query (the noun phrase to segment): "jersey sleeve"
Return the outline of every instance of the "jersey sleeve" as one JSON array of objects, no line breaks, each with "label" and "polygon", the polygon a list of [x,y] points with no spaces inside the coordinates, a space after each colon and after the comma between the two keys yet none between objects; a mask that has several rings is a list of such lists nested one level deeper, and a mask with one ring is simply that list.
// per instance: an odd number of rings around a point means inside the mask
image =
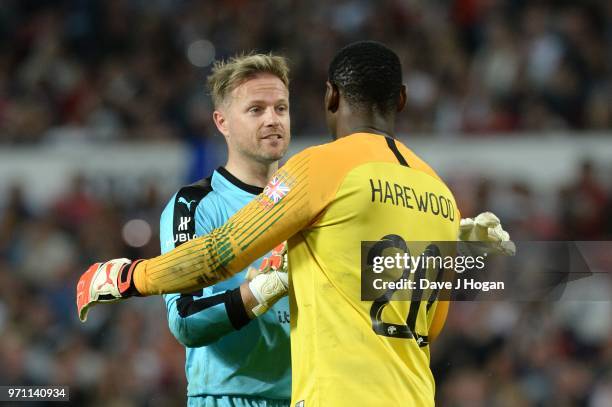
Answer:
[{"label": "jersey sleeve", "polygon": [[305,150],[291,158],[280,170],[276,172],[262,193],[233,216],[222,226],[205,235],[192,240],[161,256],[139,263],[134,274],[134,281],[137,289],[143,295],[151,295],[178,292],[184,293],[212,285],[237,273],[278,244],[288,239],[313,223],[331,201],[344,176],[343,170],[330,170],[330,158],[320,146]]},{"label": "jersey sleeve", "polygon": [[[229,333],[241,328],[250,321],[243,306],[239,290],[225,290],[221,292],[213,293],[213,288],[209,287],[192,292],[181,294],[165,294],[164,299],[166,304],[169,329],[180,343],[188,347],[196,347],[208,345],[215,342]],[[174,196],[163,211],[160,221],[160,240],[162,253],[166,253],[188,241],[196,235],[203,235],[213,230],[213,223],[207,211],[214,210],[207,207],[205,202],[201,201],[207,190],[201,189],[183,189]]]},{"label": "jersey sleeve", "polygon": [[432,319],[432,322],[428,331],[429,342],[433,342],[438,337],[442,330],[445,324],[449,309],[450,301],[437,301],[436,306],[435,312]]}]

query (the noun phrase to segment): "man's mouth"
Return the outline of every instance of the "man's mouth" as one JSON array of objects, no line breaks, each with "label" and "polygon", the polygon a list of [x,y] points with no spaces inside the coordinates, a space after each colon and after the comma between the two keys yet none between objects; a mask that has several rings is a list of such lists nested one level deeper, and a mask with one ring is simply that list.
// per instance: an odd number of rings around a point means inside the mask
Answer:
[{"label": "man's mouth", "polygon": [[279,140],[283,138],[282,134],[274,133],[272,134],[265,135],[265,136],[261,138],[264,139]]}]

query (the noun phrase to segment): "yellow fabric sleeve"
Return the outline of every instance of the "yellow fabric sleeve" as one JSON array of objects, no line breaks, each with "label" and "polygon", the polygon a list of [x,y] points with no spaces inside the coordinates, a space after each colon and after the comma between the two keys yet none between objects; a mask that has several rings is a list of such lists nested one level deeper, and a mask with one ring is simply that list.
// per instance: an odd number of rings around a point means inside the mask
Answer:
[{"label": "yellow fabric sleeve", "polygon": [[[221,227],[204,236],[194,239],[163,255],[144,261],[137,266],[134,272],[134,284],[141,295],[154,295],[177,292],[189,292],[212,285],[237,273],[280,243],[288,239],[311,223],[330,201],[338,182],[332,182],[332,178],[323,174],[324,164],[315,147],[303,151],[290,159],[272,178],[261,194],[234,215]],[[331,172],[337,178],[340,174]]]},{"label": "yellow fabric sleeve", "polygon": [[445,324],[449,309],[450,301],[439,301],[437,304],[434,316],[430,327],[428,336],[430,343],[438,337],[442,330]]}]

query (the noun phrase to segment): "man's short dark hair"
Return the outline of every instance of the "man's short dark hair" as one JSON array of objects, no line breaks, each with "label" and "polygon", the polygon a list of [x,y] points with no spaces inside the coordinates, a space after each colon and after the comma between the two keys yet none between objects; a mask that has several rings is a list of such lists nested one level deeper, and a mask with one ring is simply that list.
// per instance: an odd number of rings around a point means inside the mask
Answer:
[{"label": "man's short dark hair", "polygon": [[399,101],[400,91],[402,84],[402,70],[399,58],[392,50],[380,43],[372,41],[360,41],[348,45],[340,50],[331,62],[328,73],[330,82],[336,85],[352,107],[359,109],[368,110],[374,109],[383,114],[389,113],[395,110]]}]

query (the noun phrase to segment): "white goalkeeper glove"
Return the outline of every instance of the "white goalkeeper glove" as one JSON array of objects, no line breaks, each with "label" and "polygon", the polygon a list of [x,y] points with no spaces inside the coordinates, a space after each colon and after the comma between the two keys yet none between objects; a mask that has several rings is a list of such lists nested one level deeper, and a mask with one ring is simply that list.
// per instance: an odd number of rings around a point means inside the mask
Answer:
[{"label": "white goalkeeper glove", "polygon": [[498,217],[490,212],[484,212],[473,218],[469,218],[461,219],[460,224],[459,236],[458,237],[460,242],[482,242],[482,245],[477,245],[473,243],[467,246],[471,248],[476,248],[479,254],[499,254],[513,256],[516,251],[515,243],[511,241],[508,232],[504,231]]},{"label": "white goalkeeper glove", "polygon": [[287,295],[289,286],[288,279],[287,243],[284,242],[273,249],[270,256],[265,258],[258,269],[250,268],[247,273],[247,280],[249,280],[249,287],[255,298],[259,304],[252,309],[253,314],[258,317],[264,313],[283,296]]}]

